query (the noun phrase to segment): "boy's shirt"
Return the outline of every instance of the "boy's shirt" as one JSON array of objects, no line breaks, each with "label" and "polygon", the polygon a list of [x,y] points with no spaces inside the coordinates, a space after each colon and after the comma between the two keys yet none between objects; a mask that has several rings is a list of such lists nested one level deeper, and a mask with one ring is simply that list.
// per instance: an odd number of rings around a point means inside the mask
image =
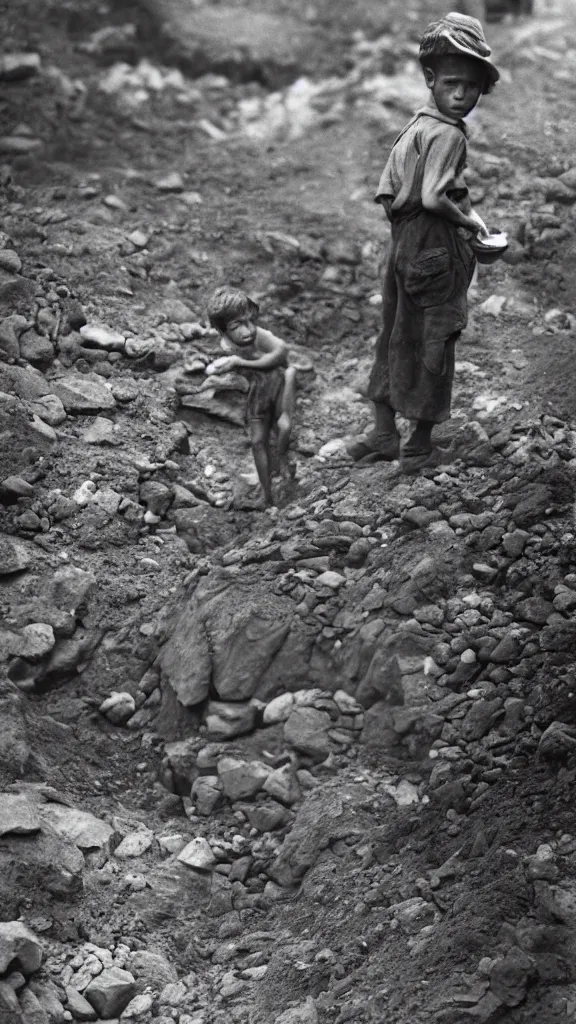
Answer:
[{"label": "boy's shirt", "polygon": [[405,216],[422,209],[421,196],[424,182],[428,190],[440,195],[447,195],[463,212],[469,213],[471,206],[468,190],[463,177],[467,154],[466,127],[463,121],[450,118],[440,113],[432,103],[418,111],[395,141],[386,166],[382,174],[375,198],[376,203],[392,199],[391,204],[386,204],[389,216]]}]

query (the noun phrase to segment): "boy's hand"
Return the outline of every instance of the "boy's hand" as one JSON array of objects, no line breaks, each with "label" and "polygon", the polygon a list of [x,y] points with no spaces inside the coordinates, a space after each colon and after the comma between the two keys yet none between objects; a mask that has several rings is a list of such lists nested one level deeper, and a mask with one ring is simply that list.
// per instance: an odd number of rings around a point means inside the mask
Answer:
[{"label": "boy's hand", "polygon": [[489,233],[487,226],[477,212],[473,208],[469,215],[472,222],[473,220],[474,226],[472,229],[474,233],[481,237],[487,237]]},{"label": "boy's hand", "polygon": [[206,367],[205,373],[208,375],[219,374],[223,374],[232,371],[238,364],[238,359],[234,354],[229,356],[219,357]]}]

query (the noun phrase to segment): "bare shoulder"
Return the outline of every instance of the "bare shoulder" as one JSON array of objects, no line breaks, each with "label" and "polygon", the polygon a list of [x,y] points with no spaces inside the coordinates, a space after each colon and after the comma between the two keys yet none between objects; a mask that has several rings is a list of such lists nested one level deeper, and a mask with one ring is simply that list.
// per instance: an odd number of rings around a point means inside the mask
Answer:
[{"label": "bare shoulder", "polygon": [[276,350],[280,348],[284,349],[287,347],[285,341],[277,336],[272,332],[262,327],[258,327],[256,337],[256,346],[262,350],[268,352]]}]

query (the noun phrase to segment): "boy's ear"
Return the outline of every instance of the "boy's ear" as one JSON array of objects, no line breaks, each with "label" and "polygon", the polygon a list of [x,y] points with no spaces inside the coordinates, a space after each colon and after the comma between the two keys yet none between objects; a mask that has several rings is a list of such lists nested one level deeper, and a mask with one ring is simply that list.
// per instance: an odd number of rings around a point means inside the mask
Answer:
[{"label": "boy's ear", "polygon": [[429,67],[423,66],[423,72],[426,84],[429,89],[432,89],[434,85],[435,79],[434,71]]}]

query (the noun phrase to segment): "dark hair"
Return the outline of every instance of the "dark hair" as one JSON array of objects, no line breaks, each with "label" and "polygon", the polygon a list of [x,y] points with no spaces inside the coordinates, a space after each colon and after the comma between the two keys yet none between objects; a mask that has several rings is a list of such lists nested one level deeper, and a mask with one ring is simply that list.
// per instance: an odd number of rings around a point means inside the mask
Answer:
[{"label": "dark hair", "polygon": [[440,40],[440,44],[430,56],[420,56],[420,63],[423,69],[428,68],[436,74],[448,57],[463,57],[478,64],[482,71],[483,78],[482,91],[483,95],[489,94],[492,90],[494,85],[485,69],[483,62],[465,54],[460,54],[452,48],[443,53],[438,52],[442,45],[449,46],[448,40]]},{"label": "dark hair", "polygon": [[256,318],[259,313],[259,305],[239,289],[227,286],[221,286],[215,290],[208,301],[207,314],[210,324],[224,334],[227,326],[233,320],[244,317]]}]

